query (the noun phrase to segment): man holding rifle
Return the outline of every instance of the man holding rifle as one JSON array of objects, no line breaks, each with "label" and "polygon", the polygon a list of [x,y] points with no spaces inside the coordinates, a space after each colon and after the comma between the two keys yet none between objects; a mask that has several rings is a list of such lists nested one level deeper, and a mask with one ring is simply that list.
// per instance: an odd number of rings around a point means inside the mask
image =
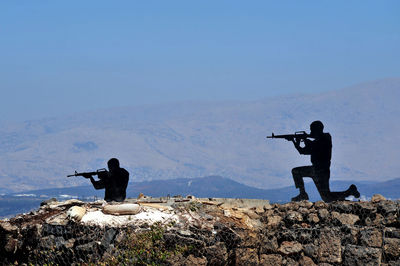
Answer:
[{"label": "man holding rifle", "polygon": [[[332,143],[330,134],[322,132],[324,127],[321,121],[313,121],[310,126],[311,133],[309,135],[302,131],[301,134],[277,136],[273,135],[269,138],[284,138],[292,141],[299,153],[305,155],[311,155],[311,166],[304,166],[293,168],[292,173],[295,185],[299,190],[300,194],[292,198],[292,201],[308,200],[309,198],[305,190],[303,178],[308,177],[312,178],[318,190],[321,197],[325,202],[329,202],[337,200],[342,200],[351,195],[359,199],[360,194],[353,183],[347,190],[339,192],[331,192],[329,186]],[[302,140],[304,140],[304,147],[299,146]],[[313,141],[308,138],[314,139]]]},{"label": "man holding rifle", "polygon": [[[75,174],[68,176],[82,176],[90,179],[95,189],[105,189],[105,195],[104,199],[108,202],[113,201],[121,202],[125,200],[126,196],[126,189],[128,184],[129,178],[129,172],[123,168],[120,168],[119,162],[117,158],[112,158],[107,162],[109,171],[105,169],[101,169],[94,172],[79,173],[75,172]],[[93,177],[93,175],[97,175],[99,179],[96,181]]]}]

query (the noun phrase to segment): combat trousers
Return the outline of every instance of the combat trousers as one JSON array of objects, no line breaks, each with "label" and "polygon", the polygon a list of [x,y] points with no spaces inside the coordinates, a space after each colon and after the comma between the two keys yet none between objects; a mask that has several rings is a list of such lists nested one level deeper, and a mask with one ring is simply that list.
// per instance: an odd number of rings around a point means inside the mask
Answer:
[{"label": "combat trousers", "polygon": [[304,166],[300,167],[292,168],[292,173],[294,181],[296,188],[304,188],[304,184],[303,177],[310,177],[312,178],[323,201],[328,202],[339,200],[343,200],[350,195],[349,190],[336,192],[331,192],[329,186],[330,172],[330,168],[317,168],[313,166]]},{"label": "combat trousers", "polygon": [[317,168],[313,166],[302,166],[298,167],[292,169],[292,173],[294,181],[296,188],[304,188],[304,183],[303,178],[308,177],[312,178],[315,185],[321,197],[324,201],[328,202],[332,200],[331,198],[329,185],[330,173],[330,168]]}]

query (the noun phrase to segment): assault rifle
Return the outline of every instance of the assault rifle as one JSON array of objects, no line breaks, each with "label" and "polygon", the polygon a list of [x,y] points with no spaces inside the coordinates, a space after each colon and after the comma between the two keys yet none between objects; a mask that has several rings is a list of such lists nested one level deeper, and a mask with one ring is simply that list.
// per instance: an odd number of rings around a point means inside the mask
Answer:
[{"label": "assault rifle", "polygon": [[305,131],[298,131],[294,133],[296,134],[277,135],[274,135],[274,133],[272,133],[272,136],[267,136],[267,138],[281,138],[285,139],[289,141],[296,139],[296,141],[304,141],[306,139],[311,137],[309,133],[308,135]]},{"label": "assault rifle", "polygon": [[70,175],[66,176],[68,177],[77,176],[83,176],[85,177],[91,175],[89,176],[97,175],[101,180],[106,174],[107,176],[108,171],[104,168],[100,169],[96,170],[98,171],[92,172],[84,172],[78,173],[76,170],[74,174]]}]

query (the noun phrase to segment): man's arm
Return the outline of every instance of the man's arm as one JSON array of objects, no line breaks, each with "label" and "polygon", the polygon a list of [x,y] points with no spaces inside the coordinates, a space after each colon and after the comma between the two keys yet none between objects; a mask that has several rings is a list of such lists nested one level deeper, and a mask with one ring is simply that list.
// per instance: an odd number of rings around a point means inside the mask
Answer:
[{"label": "man's arm", "polygon": [[311,150],[312,142],[311,140],[305,139],[305,146],[303,147],[300,146],[300,139],[293,139],[292,141],[295,147],[299,153],[305,155],[309,155],[311,154]]},{"label": "man's arm", "polygon": [[104,189],[105,187],[104,181],[102,179],[98,180],[99,181],[94,180],[93,176],[88,174],[84,174],[86,175],[82,175],[86,178],[90,178],[90,180],[96,190],[100,189]]},{"label": "man's arm", "polygon": [[93,185],[96,190],[100,189],[104,189],[105,187],[104,181],[102,180],[95,181],[93,177],[90,177],[90,179]]}]

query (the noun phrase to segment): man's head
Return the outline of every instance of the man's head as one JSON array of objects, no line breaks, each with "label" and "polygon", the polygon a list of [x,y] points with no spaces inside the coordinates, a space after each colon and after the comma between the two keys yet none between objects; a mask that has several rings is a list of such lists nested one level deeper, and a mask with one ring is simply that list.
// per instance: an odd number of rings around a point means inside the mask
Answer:
[{"label": "man's head", "polygon": [[114,158],[112,158],[108,161],[107,165],[108,164],[109,171],[111,171],[111,172],[115,170],[120,168],[119,162],[118,159]]},{"label": "man's head", "polygon": [[311,136],[316,137],[321,136],[323,134],[323,130],[324,126],[322,122],[320,121],[315,121],[313,122],[312,122],[310,126]]}]

